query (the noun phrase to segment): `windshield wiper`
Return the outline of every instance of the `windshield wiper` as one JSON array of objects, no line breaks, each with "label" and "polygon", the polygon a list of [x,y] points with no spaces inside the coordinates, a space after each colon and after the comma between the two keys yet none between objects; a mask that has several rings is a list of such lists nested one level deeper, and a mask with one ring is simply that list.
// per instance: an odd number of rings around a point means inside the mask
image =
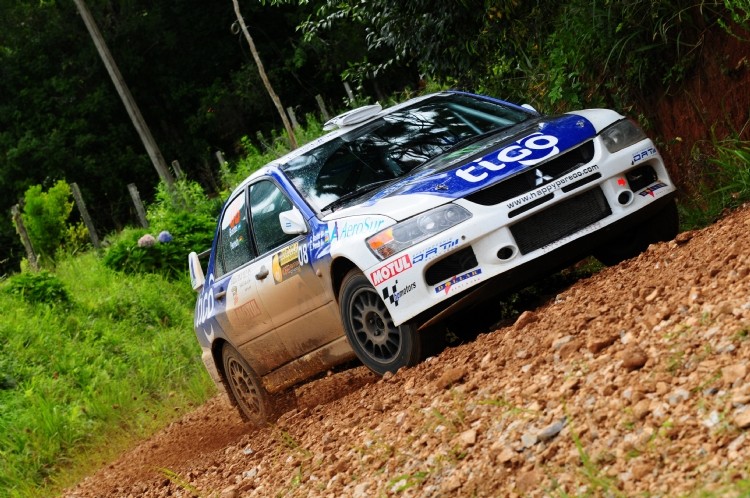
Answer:
[{"label": "windshield wiper", "polygon": [[360,187],[350,192],[344,194],[340,197],[322,208],[321,211],[333,210],[341,205],[352,199],[359,197],[371,191],[384,184],[392,182],[395,179],[387,179],[374,182]]}]

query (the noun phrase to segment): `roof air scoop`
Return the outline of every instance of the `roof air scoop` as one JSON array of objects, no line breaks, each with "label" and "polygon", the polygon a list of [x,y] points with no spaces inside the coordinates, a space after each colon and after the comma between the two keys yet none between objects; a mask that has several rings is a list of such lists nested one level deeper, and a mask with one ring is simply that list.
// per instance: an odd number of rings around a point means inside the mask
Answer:
[{"label": "roof air scoop", "polygon": [[382,106],[378,103],[376,104],[364,106],[348,111],[333,118],[326,122],[323,127],[324,130],[328,131],[353,125],[367,120],[377,115],[382,110]]}]

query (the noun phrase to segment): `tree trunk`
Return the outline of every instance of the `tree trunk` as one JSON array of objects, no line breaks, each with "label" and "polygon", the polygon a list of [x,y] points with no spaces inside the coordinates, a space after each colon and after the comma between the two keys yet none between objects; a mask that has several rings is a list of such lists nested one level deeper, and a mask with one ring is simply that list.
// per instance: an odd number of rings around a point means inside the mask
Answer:
[{"label": "tree trunk", "polygon": [[286,115],[283,107],[279,98],[274,91],[265,71],[263,64],[248,30],[240,11],[238,0],[232,0],[237,19],[245,36],[258,69],[259,73],[268,93],[272,100],[281,118],[289,138],[291,148],[295,149],[298,147],[292,126]]},{"label": "tree trunk", "polygon": [[172,192],[174,180],[168,168],[160,150],[153,137],[146,123],[109,50],[96,23],[86,5],[84,0],[73,0],[76,6],[101,58],[141,140],[158,174],[167,186]]}]

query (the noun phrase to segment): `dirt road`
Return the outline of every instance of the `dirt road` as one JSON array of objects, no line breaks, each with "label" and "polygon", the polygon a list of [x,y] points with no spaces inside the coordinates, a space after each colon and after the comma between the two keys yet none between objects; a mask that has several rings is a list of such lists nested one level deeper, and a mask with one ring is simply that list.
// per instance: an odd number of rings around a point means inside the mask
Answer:
[{"label": "dirt road", "polygon": [[298,388],[299,408],[284,414],[275,425],[258,431],[243,424],[230,406],[217,397],[65,493],[65,497],[133,496],[298,497],[446,496],[634,495],[640,493],[675,496],[698,490],[715,490],[720,496],[744,484],[749,489],[750,374],[750,207],[745,207],[705,230],[679,235],[676,241],[652,246],[641,256],[576,283],[536,310],[526,312],[513,324],[446,351],[416,367],[381,379],[360,367],[317,380]]}]

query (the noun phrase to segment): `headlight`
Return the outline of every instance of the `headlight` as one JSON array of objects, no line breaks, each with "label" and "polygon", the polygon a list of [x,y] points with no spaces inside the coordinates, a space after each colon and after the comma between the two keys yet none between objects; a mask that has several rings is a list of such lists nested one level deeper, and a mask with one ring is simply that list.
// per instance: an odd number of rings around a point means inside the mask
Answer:
[{"label": "headlight", "polygon": [[373,235],[366,240],[368,247],[381,261],[426,239],[471,218],[469,211],[455,204],[447,204],[398,223]]},{"label": "headlight", "polygon": [[606,148],[610,153],[614,153],[628,146],[638,142],[647,137],[638,125],[628,119],[624,119],[602,131],[600,135]]}]

